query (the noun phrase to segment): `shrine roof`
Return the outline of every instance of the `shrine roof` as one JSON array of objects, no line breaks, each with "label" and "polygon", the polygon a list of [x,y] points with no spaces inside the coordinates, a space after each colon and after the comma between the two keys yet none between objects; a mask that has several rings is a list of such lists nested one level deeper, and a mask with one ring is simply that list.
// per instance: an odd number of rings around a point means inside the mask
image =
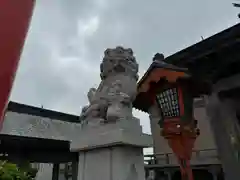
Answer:
[{"label": "shrine roof", "polygon": [[51,119],[59,120],[63,121],[70,122],[80,123],[79,116],[55,111],[38,107],[28,105],[19,103],[17,102],[10,101],[8,104],[7,109],[7,111],[15,112],[21,114],[27,114],[35,116],[44,117]]},{"label": "shrine roof", "polygon": [[[189,47],[178,52],[163,59],[164,62],[180,67],[188,69],[190,74],[194,77],[194,79],[203,81],[212,84],[219,80],[221,78],[230,76],[233,74],[239,73],[240,65],[240,23],[239,23],[221,32],[199,42]],[[134,107],[145,112],[146,112],[151,104],[149,104],[146,98],[143,94],[145,93],[139,93],[136,98],[133,104]],[[138,87],[148,78],[153,69],[159,68],[159,64],[153,61],[143,76],[138,83]]]},{"label": "shrine roof", "polygon": [[[7,160],[15,162],[17,160],[19,160],[19,157],[31,162],[40,163],[66,163],[78,158],[78,153],[72,152],[70,150],[70,141],[58,140],[41,138],[33,137],[19,136],[7,134],[0,134],[0,141],[1,139],[0,150],[1,155],[0,158],[2,160]],[[7,154],[7,156],[3,156],[3,154]]]},{"label": "shrine roof", "polygon": [[168,63],[173,64],[180,67],[187,67],[189,62],[192,62],[200,60],[206,56],[210,54],[215,52],[220,51],[230,46],[232,47],[234,45],[239,44],[240,40],[240,23],[239,23],[235,25],[218,33],[199,42],[176,53],[167,57],[164,61]]}]

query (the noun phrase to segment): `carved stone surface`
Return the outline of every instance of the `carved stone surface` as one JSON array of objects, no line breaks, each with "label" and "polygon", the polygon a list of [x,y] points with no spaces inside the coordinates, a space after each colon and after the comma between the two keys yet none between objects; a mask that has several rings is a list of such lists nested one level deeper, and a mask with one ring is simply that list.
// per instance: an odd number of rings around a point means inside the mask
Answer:
[{"label": "carved stone surface", "polygon": [[117,47],[114,49],[107,49],[104,53],[104,57],[102,62],[100,66],[100,70],[101,82],[97,89],[91,88],[88,94],[89,101],[89,105],[84,107],[80,116],[80,118],[84,124],[89,124],[94,125],[98,124],[103,123],[115,122],[122,119],[132,119],[132,103],[135,98],[136,94],[136,86],[138,78],[138,65],[134,56],[132,49],[125,49],[122,47]]}]

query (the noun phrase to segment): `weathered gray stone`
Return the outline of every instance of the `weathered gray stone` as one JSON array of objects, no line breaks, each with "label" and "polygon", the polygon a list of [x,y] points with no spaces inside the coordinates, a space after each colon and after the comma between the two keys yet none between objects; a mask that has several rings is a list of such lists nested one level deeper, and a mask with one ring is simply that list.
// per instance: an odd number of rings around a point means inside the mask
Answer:
[{"label": "weathered gray stone", "polygon": [[120,147],[122,146],[116,147],[117,146],[109,148],[101,149],[97,149],[84,153],[80,153],[79,161],[80,159],[79,168],[79,180],[97,180],[101,179],[108,180],[145,180],[144,165],[143,161],[141,157],[143,156],[142,150],[136,147],[130,146]]},{"label": "weathered gray stone", "polygon": [[109,123],[102,126],[88,126],[85,128],[83,128],[79,134],[78,141],[73,141],[71,147],[73,152],[74,151],[91,150],[93,149],[106,147],[116,145],[130,145],[143,148],[152,146],[152,142],[151,137],[150,135],[144,134],[142,132],[142,128],[140,125],[139,119],[135,118],[131,120],[125,120],[119,121],[115,123]]},{"label": "weathered gray stone", "polygon": [[72,151],[79,152],[79,174],[78,176],[79,180],[96,180],[100,178],[106,180],[129,180],[127,179],[136,180],[145,180],[144,169],[143,148],[152,146],[152,140],[150,135],[143,134],[138,118],[134,120],[125,120],[119,121],[115,123],[108,123],[102,126],[88,126],[82,129],[81,134],[79,138],[79,142],[72,143]]},{"label": "weathered gray stone", "polygon": [[133,117],[132,112],[132,103],[136,95],[138,65],[134,57],[131,49],[125,49],[121,47],[117,47],[116,49],[107,49],[101,66],[101,77],[102,81],[97,89],[89,99],[89,106],[84,109],[83,110],[81,117],[88,124],[82,128],[79,138],[79,142],[72,142],[72,151],[76,151],[80,153],[79,160],[79,180],[96,180],[100,179],[109,180],[145,180],[144,169],[143,148],[152,146],[152,140],[150,136],[142,133],[142,129],[140,125],[139,119]]},{"label": "weathered gray stone", "polygon": [[88,94],[89,100],[89,106],[86,106],[82,109],[82,113],[80,117],[86,124],[97,125],[103,123],[115,122],[119,120],[132,119],[132,102],[136,95],[136,85],[138,78],[138,65],[131,49],[125,49],[122,47],[117,47],[114,49],[108,49],[105,51],[103,60],[100,67],[100,75],[102,80],[97,90],[91,88]]}]

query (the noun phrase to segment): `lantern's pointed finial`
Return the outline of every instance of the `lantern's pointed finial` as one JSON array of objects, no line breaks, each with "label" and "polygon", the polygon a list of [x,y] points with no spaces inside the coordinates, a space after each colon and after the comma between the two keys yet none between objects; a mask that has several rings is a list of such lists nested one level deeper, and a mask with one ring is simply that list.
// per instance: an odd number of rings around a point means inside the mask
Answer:
[{"label": "lantern's pointed finial", "polygon": [[161,53],[156,53],[153,58],[153,61],[163,61],[165,58],[163,54]]}]

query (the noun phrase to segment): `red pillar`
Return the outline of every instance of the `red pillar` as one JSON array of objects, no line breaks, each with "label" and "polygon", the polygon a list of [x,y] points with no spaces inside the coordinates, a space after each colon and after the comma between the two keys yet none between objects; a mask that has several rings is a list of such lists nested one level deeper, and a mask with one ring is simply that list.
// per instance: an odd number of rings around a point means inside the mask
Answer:
[{"label": "red pillar", "polygon": [[34,0],[0,0],[0,126],[2,125],[4,113],[6,108],[13,84],[21,53],[24,44],[25,38],[27,33],[35,2]]}]

